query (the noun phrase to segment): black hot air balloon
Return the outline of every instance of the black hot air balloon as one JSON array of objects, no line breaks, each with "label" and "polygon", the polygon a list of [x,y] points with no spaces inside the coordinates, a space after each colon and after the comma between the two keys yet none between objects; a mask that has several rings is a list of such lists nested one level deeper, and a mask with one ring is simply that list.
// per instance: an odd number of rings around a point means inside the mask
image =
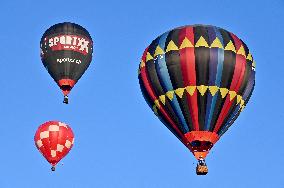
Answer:
[{"label": "black hot air balloon", "polygon": [[92,59],[93,45],[92,39],[89,33],[86,29],[79,25],[74,23],[65,22],[54,25],[47,30],[46,30],[41,39],[40,45],[41,51],[41,56],[42,62],[44,66],[48,72],[58,85],[62,91],[64,95],[64,103],[68,104],[68,95],[71,90],[84,73],[88,67]]},{"label": "black hot air balloon", "polygon": [[159,118],[167,127],[194,155],[198,161],[196,171],[198,175],[202,175],[207,174],[208,170],[204,160],[206,156],[212,147],[234,122],[249,100],[254,88],[255,82],[255,63],[247,45],[234,34],[218,27],[202,25],[194,25],[177,28],[165,33],[154,40],[146,49],[143,54],[139,69],[139,81],[142,93],[148,104]]}]

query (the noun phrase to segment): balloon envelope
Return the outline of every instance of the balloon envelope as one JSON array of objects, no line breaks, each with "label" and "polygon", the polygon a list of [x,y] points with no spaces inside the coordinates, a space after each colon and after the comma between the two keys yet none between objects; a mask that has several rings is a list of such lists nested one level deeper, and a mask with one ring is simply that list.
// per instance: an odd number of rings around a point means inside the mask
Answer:
[{"label": "balloon envelope", "polygon": [[86,29],[79,25],[74,23],[65,22],[54,25],[47,30],[46,30],[41,39],[40,45],[41,51],[41,56],[42,62],[48,72],[54,80],[59,86],[65,95],[68,95],[71,90],[84,73],[88,67],[92,59],[93,45],[92,39],[89,33]]},{"label": "balloon envelope", "polygon": [[223,29],[214,26],[200,25],[193,25],[176,28],[163,34],[154,40],[146,49],[143,54],[139,68],[139,81],[141,90],[145,99],[150,107],[159,118],[176,137],[193,152],[196,158],[205,158],[209,151],[213,146],[232,124],[246,105],[252,93],[255,83],[255,63],[247,45],[234,34]]},{"label": "balloon envelope", "polygon": [[72,147],[74,142],[74,135],[72,130],[67,124],[57,121],[49,121],[39,126],[38,130],[36,132],[34,139],[36,147],[51,165],[54,166],[64,157],[68,154]]}]

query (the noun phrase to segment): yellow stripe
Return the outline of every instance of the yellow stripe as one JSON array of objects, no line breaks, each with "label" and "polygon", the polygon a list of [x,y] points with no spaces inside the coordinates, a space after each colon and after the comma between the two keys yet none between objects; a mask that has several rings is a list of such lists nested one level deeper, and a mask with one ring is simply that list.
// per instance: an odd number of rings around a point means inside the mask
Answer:
[{"label": "yellow stripe", "polygon": [[252,55],[249,53],[246,58],[247,59],[251,61],[253,61]]},{"label": "yellow stripe", "polygon": [[229,91],[230,101],[232,101],[235,97],[237,95],[235,91]]},{"label": "yellow stripe", "polygon": [[158,108],[159,110],[160,108],[160,104],[158,99],[157,98],[154,102],[155,104]]},{"label": "yellow stripe", "polygon": [[180,49],[192,47],[194,47],[187,37],[186,36],[182,43],[180,47]]},{"label": "yellow stripe", "polygon": [[148,53],[147,51],[146,62],[153,59],[153,58],[149,52]]},{"label": "yellow stripe", "polygon": [[236,50],[234,45],[232,41],[230,40],[228,44],[226,46],[224,50],[227,50],[232,51],[236,53]]},{"label": "yellow stripe", "polygon": [[160,95],[154,102],[156,107],[159,108],[161,108],[160,107],[161,102],[164,106],[166,102],[165,97],[166,97],[172,101],[174,96],[174,93],[176,93],[178,97],[182,98],[183,95],[185,90],[186,90],[189,95],[192,96],[193,96],[194,92],[197,91],[198,91],[201,96],[204,96],[205,92],[209,89],[210,92],[207,93],[209,93],[213,96],[215,96],[218,91],[220,92],[222,98],[225,98],[229,93],[230,101],[236,98],[236,105],[241,104],[239,105],[244,106],[244,100],[241,95],[239,95],[234,91],[230,91],[229,89],[225,88],[221,88],[217,86],[209,86],[201,85],[199,86],[187,86],[183,88],[179,88],[175,90],[171,90],[166,92],[165,95]]},{"label": "yellow stripe", "polygon": [[197,42],[196,41],[195,47],[209,47],[209,46],[205,39],[201,36]]},{"label": "yellow stripe", "polygon": [[153,111],[155,115],[158,115],[158,110],[156,105],[155,104],[152,108]]},{"label": "yellow stripe", "polygon": [[204,95],[208,88],[208,86],[202,85],[198,86],[197,87],[198,91],[200,92],[201,96],[205,96]]},{"label": "yellow stripe", "polygon": [[167,93],[166,91],[166,96],[171,100],[172,100],[174,95],[174,91],[168,91]]},{"label": "yellow stripe", "polygon": [[196,89],[196,86],[188,86],[186,87],[185,87],[187,92],[191,95],[189,96],[193,96],[193,95]]},{"label": "yellow stripe", "polygon": [[237,104],[239,104],[242,99],[243,98],[239,95],[237,95]]},{"label": "yellow stripe", "polygon": [[216,37],[214,41],[212,43],[210,47],[211,48],[219,48],[224,49],[223,46],[218,37]]},{"label": "yellow stripe", "polygon": [[159,96],[160,101],[165,105],[165,101],[166,99],[165,95],[160,95],[162,96]]},{"label": "yellow stripe", "polygon": [[155,51],[154,57],[156,57],[158,55],[163,55],[165,53],[159,45],[158,45]]},{"label": "yellow stripe", "polygon": [[252,66],[255,67],[256,67],[256,62],[253,60]]},{"label": "yellow stripe", "polygon": [[243,46],[242,44],[237,53],[238,54],[243,55],[246,59],[246,56],[245,51]]},{"label": "yellow stripe", "polygon": [[226,98],[225,97],[229,91],[227,88],[220,88],[220,91],[222,98]]},{"label": "yellow stripe", "polygon": [[212,96],[213,96],[218,92],[219,88],[220,87],[214,86],[209,86],[209,90]]},{"label": "yellow stripe", "polygon": [[179,88],[175,90],[175,93],[180,97],[178,98],[182,98],[185,88]]},{"label": "yellow stripe", "polygon": [[145,63],[142,59],[140,63],[140,68],[144,67],[145,65]]},{"label": "yellow stripe", "polygon": [[178,48],[172,40],[171,40],[168,45],[166,49],[166,53],[167,52],[175,50],[180,50]]},{"label": "yellow stripe", "polygon": [[209,86],[202,85],[198,86],[187,86],[184,88],[179,88],[175,90],[173,90],[167,91],[165,95],[160,95],[154,102],[152,109],[156,115],[158,115],[158,111],[161,107],[161,104],[165,105],[166,101],[166,95],[171,101],[173,98],[175,92],[181,99],[185,89],[189,95],[190,93],[190,96],[194,96],[193,95],[196,90],[200,93],[200,95],[204,96],[205,92],[209,89],[210,92],[207,93],[209,93],[213,96],[219,91],[220,91],[221,97],[224,98],[229,94],[229,99],[232,100],[235,98],[236,98],[236,105],[240,105],[240,111],[242,111],[245,107],[245,100],[241,97],[243,96],[239,95],[234,91],[230,91],[229,89],[225,88],[221,88],[217,86]]},{"label": "yellow stripe", "polygon": [[[210,47],[202,36],[200,38],[195,45],[195,47],[217,48],[232,51],[236,54],[240,54],[244,56],[249,60],[252,61],[252,55],[249,53],[246,57],[245,51],[243,46],[240,47],[238,51],[236,51],[235,47],[232,41],[230,40],[228,44],[227,44],[225,48],[222,45],[219,39],[217,38],[211,43]],[[176,44],[171,40],[168,45],[166,49],[166,52],[159,46],[157,46],[155,50],[154,57],[155,57],[159,55],[164,55],[165,53],[173,50],[177,51],[184,48],[189,48],[194,47],[190,41],[186,38],[185,38],[182,43],[179,49]],[[149,52],[147,52],[146,61],[146,62],[150,60],[154,59]],[[141,60],[140,67],[144,67],[145,66],[145,62],[142,62]],[[255,66],[255,61],[253,64],[254,68]]]}]

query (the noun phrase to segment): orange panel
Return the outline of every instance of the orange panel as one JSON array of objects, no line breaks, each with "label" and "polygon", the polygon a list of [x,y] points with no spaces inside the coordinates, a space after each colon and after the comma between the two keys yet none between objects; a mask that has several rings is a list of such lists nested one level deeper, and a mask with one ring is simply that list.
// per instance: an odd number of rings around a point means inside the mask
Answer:
[{"label": "orange panel", "polygon": [[62,91],[64,95],[68,95],[71,90],[76,83],[74,80],[70,79],[62,79],[58,81],[58,84]]},{"label": "orange panel", "polygon": [[[201,158],[205,159],[210,150],[213,146],[219,139],[219,137],[216,133],[207,131],[193,131],[185,134],[185,136],[188,142],[188,146],[187,146],[194,155],[196,159],[200,159]],[[191,143],[195,141],[199,141],[201,142],[200,146],[192,146]],[[209,142],[213,145],[206,146],[208,145],[204,145],[204,142]]]},{"label": "orange panel", "polygon": [[213,144],[214,144],[219,140],[219,136],[216,133],[207,131],[192,131],[185,134],[186,139],[187,137],[188,142],[191,142],[196,140],[201,141],[208,141],[212,143]]}]

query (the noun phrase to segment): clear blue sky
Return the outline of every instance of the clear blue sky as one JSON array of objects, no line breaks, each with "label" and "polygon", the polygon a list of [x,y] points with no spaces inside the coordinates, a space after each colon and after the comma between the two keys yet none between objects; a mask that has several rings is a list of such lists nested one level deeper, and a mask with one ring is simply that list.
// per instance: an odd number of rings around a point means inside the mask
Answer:
[{"label": "clear blue sky", "polygon": [[[187,188],[195,187],[242,188],[250,187],[267,188],[284,188],[284,153],[283,144],[284,132],[283,117],[284,91],[283,87],[284,23],[284,2],[280,0],[264,1],[248,0],[231,1],[227,0],[203,1],[182,0],[178,1],[147,0],[109,1],[80,0],[48,1],[31,0],[15,1],[1,0],[0,5],[0,18],[1,22],[0,37],[0,112],[1,116],[0,129],[0,188],[55,188],[59,187],[82,188]],[[142,97],[137,77],[137,70],[142,53],[148,44],[159,35],[172,28],[184,25],[199,23],[215,25],[226,29],[234,33],[247,43],[256,61],[256,86],[252,97],[246,108],[232,127],[215,146],[207,158],[209,173],[204,177],[196,176],[195,171],[196,161],[192,155],[167,129],[154,115]],[[61,92],[43,67],[39,55],[39,41],[45,30],[56,23],[66,21],[75,22],[85,27],[94,39],[94,58],[88,70],[71,92],[69,105],[63,105]],[[67,157],[59,164],[56,173],[51,173],[49,165],[34,146],[34,134],[39,124],[49,120],[59,120],[67,123],[72,127],[76,137],[74,147]]]}]

